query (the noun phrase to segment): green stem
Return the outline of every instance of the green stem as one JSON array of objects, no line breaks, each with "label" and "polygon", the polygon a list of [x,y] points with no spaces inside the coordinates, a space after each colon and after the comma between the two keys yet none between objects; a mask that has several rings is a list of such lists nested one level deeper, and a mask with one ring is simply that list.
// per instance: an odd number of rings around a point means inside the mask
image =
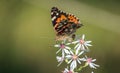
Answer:
[{"label": "green stem", "polygon": [[76,71],[80,71],[84,68],[88,66],[88,64],[86,62],[84,66],[80,66]]}]

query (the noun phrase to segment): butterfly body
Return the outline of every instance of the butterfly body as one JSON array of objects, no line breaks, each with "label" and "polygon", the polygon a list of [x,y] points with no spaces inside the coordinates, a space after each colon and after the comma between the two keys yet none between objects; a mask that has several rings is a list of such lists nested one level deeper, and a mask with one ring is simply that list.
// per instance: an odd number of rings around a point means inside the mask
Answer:
[{"label": "butterfly body", "polygon": [[79,20],[78,18],[71,14],[68,14],[60,10],[56,7],[52,7],[51,12],[52,23],[55,31],[56,31],[56,40],[62,40],[67,39],[71,37],[73,36],[71,35],[75,35],[74,34],[78,28],[80,28],[82,25]]}]

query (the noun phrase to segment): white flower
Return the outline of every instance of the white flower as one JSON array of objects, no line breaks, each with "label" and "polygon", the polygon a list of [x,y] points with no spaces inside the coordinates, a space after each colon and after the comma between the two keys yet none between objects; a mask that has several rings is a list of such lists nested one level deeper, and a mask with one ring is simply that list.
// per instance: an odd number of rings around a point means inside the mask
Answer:
[{"label": "white flower", "polygon": [[78,39],[76,39],[78,40],[71,43],[73,44],[77,44],[74,48],[74,49],[86,51],[90,51],[89,50],[88,46],[93,46],[89,43],[91,43],[91,41],[85,41],[84,38],[85,40],[85,35],[82,35],[82,38]]},{"label": "white flower", "polygon": [[65,68],[65,70],[61,72],[64,73],[77,73],[79,72],[75,72],[71,70],[68,70],[68,68]]},{"label": "white flower", "polygon": [[96,61],[96,59],[88,58],[86,55],[84,61],[86,61],[86,64],[89,65],[90,69],[91,68],[97,69],[95,68],[100,66],[94,63],[92,63]]},{"label": "white flower", "polygon": [[62,52],[62,57],[66,56],[64,55],[66,54],[70,54],[69,50],[72,49],[66,45],[68,44],[62,44],[64,43],[60,44],[57,44],[53,46],[60,48],[59,49],[56,53],[56,54],[60,52],[61,50]]},{"label": "white flower", "polygon": [[72,54],[66,55],[66,59],[70,59],[68,62],[68,64],[71,63],[70,66],[70,70],[74,70],[77,66],[77,61],[80,65],[82,63],[80,62],[84,59],[82,58],[80,58],[78,57],[84,53],[84,51],[80,52],[80,53],[77,51],[75,51],[75,55],[72,51],[69,52]]},{"label": "white flower", "polygon": [[57,56],[56,58],[59,63],[57,66],[58,66],[64,61],[64,57]]}]

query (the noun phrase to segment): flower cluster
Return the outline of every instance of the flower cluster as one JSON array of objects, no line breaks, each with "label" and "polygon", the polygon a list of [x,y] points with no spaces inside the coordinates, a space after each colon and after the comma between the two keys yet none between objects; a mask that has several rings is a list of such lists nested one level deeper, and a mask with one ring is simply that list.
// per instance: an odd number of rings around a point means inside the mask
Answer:
[{"label": "flower cluster", "polygon": [[[61,72],[64,73],[77,73],[83,69],[84,68],[88,66],[91,68],[95,69],[100,66],[94,63],[96,60],[97,59],[93,59],[86,56],[86,53],[89,52],[89,48],[88,47],[93,45],[89,44],[92,42],[90,41],[86,41],[85,39],[85,35],[81,35],[83,36],[79,38],[74,40],[71,42],[62,41],[60,44],[57,44],[53,46],[58,48],[58,51],[55,53],[60,56],[56,56],[57,61],[59,62],[58,66],[62,65],[61,64],[61,63],[66,62],[67,64],[67,69],[66,67],[64,71]],[[93,71],[91,72],[93,73]],[[83,63],[85,64],[82,64]]]}]

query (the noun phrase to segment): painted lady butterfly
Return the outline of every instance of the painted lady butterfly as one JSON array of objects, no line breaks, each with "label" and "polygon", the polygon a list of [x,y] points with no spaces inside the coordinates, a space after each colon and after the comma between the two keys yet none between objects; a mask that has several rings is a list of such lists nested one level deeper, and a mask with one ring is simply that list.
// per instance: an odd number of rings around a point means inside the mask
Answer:
[{"label": "painted lady butterfly", "polygon": [[75,34],[74,34],[76,31],[76,29],[80,28],[82,25],[78,18],[71,14],[68,14],[60,10],[56,7],[52,7],[51,12],[51,17],[54,29],[56,32],[56,40],[62,40],[70,38],[70,37],[74,39],[75,38]]}]

